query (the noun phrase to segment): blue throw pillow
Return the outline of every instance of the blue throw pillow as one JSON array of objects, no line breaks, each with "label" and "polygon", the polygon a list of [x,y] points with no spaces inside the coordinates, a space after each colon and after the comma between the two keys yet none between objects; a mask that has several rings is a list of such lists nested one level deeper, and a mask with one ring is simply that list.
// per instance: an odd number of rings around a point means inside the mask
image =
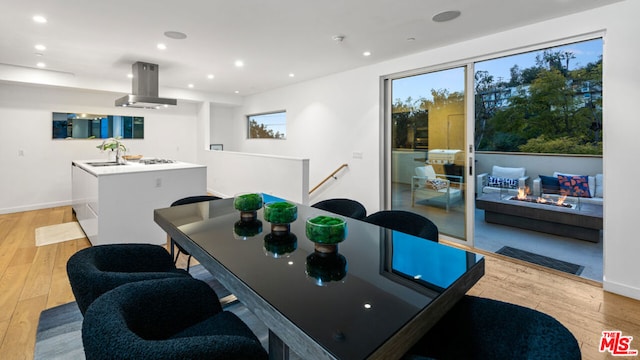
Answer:
[{"label": "blue throw pillow", "polygon": [[516,189],[518,186],[518,179],[516,178],[510,178],[494,177],[490,175],[488,177],[488,186],[493,187],[505,188]]},{"label": "blue throw pillow", "polygon": [[578,197],[591,197],[589,188],[588,183],[588,176],[578,176],[558,175],[558,179],[560,186],[560,193],[563,195]]},{"label": "blue throw pillow", "polygon": [[559,194],[560,192],[560,184],[558,178],[553,176],[549,176],[539,175],[540,180],[541,178],[541,183],[542,193],[545,194]]}]

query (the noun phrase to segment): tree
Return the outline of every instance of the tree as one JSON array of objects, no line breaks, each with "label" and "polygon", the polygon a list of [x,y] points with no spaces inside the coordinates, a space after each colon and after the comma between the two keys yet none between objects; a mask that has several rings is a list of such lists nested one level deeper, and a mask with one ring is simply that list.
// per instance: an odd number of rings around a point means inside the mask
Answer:
[{"label": "tree", "polygon": [[546,65],[547,70],[556,70],[560,72],[565,76],[567,76],[569,71],[569,66],[570,60],[575,59],[574,53],[569,51],[559,51],[545,50],[540,56],[540,54],[536,56],[536,63],[539,67],[543,67]]},{"label": "tree", "polygon": [[279,131],[274,133],[273,129],[268,129],[265,124],[261,123],[259,124],[254,120],[250,120],[249,127],[250,134],[250,138],[270,138],[279,139],[283,138],[284,134],[281,134]]},{"label": "tree", "polygon": [[476,146],[478,150],[544,152],[559,152],[574,151],[580,153],[596,154],[602,152],[601,127],[602,129],[601,97],[592,98],[591,94],[601,94],[602,84],[602,60],[574,70],[569,70],[570,61],[576,58],[572,52],[547,50],[536,56],[536,65],[522,70],[515,64],[510,70],[511,78],[508,84],[512,92],[507,105],[491,107],[492,102],[482,101],[481,97],[499,93],[499,86],[493,82],[493,77],[487,72],[476,72]]},{"label": "tree", "polygon": [[426,109],[422,109],[420,106],[424,99],[422,98],[414,101],[412,97],[408,97],[404,102],[400,99],[396,99],[394,104],[392,106],[393,148],[410,148],[413,141],[413,139],[409,139],[409,130],[415,131],[416,127],[424,127],[428,126],[428,112]]},{"label": "tree", "polygon": [[497,105],[495,101],[485,101],[485,96],[490,96],[491,90],[495,88],[493,78],[488,71],[477,71],[474,76],[475,80],[475,139],[476,149],[482,148],[485,137],[490,135],[491,131],[489,124],[489,120],[494,116],[497,109]]}]

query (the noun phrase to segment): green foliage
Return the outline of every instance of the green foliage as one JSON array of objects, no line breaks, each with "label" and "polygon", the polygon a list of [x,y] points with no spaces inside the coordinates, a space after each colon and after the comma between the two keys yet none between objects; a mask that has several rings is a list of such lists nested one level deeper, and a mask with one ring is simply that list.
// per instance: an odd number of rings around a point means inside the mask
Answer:
[{"label": "green foliage", "polygon": [[265,138],[280,139],[284,139],[285,135],[277,131],[275,133],[273,129],[268,129],[265,124],[259,124],[254,120],[250,120],[249,127],[249,134],[250,134],[249,138]]},{"label": "green foliage", "polygon": [[394,148],[410,148],[414,140],[409,138],[409,129],[415,131],[415,129],[428,127],[429,119],[429,112],[433,110],[442,108],[452,104],[460,103],[464,101],[464,93],[456,92],[450,93],[445,89],[431,89],[431,93],[432,99],[421,98],[414,100],[409,96],[404,102],[400,99],[396,99],[392,107],[392,140]]},{"label": "green foliage", "polygon": [[265,204],[264,211],[264,219],[268,222],[275,224],[287,224],[292,222],[297,219],[297,206],[294,204],[286,202],[273,202]]},{"label": "green foliage", "polygon": [[128,151],[125,145],[118,139],[122,138],[110,138],[105,140],[99,145],[95,147],[99,149],[102,151],[110,150],[111,151],[119,150],[124,152]]},{"label": "green foliage", "polygon": [[263,200],[261,194],[255,193],[245,194],[239,195],[234,198],[234,206],[236,210],[243,211],[255,211],[261,208],[263,204]]},{"label": "green foliage", "polygon": [[414,101],[411,97],[408,97],[404,103],[401,99],[396,99],[392,107],[393,140],[393,148],[411,148],[412,139],[409,139],[409,128],[414,130],[419,127],[428,127],[428,110],[421,106],[425,103],[423,98]]},{"label": "green foliage", "polygon": [[547,139],[543,134],[542,136],[528,140],[526,144],[518,146],[521,152],[536,153],[576,154],[581,154],[602,155],[602,142],[594,143],[596,144],[582,142],[580,139],[573,137],[563,137],[552,139]]},{"label": "green foliage", "polygon": [[321,215],[308,220],[306,224],[305,232],[307,237],[314,242],[326,244],[335,244],[344,240],[346,233],[346,224],[344,220],[333,217]]},{"label": "green foliage", "polygon": [[[543,152],[573,154],[602,154],[602,101],[600,97],[594,98],[584,96],[583,88],[588,89],[586,94],[591,95],[592,89],[601,95],[602,77],[602,60],[574,70],[569,70],[569,62],[575,58],[574,53],[547,50],[536,57],[536,65],[526,69],[521,69],[516,65],[511,68],[511,80],[507,83],[495,83],[492,76],[487,72],[476,72],[476,150],[516,152]],[[505,94],[506,88],[511,92],[507,102],[494,101]]]}]

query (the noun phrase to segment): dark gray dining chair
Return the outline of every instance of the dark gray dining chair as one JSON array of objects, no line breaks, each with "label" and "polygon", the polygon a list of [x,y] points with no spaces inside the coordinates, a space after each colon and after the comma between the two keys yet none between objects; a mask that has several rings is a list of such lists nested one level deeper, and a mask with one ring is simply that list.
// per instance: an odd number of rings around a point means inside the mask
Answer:
[{"label": "dark gray dining chair", "polygon": [[419,237],[433,241],[438,242],[439,238],[439,232],[437,226],[430,220],[425,217],[415,213],[402,210],[382,210],[366,217],[363,221],[383,227]]},{"label": "dark gray dining chair", "polygon": [[344,216],[360,220],[364,219],[366,216],[366,208],[362,204],[355,200],[344,198],[334,198],[321,201],[310,206]]},{"label": "dark gray dining chair", "polygon": [[94,246],[80,250],[71,256],[66,264],[67,272],[71,288],[81,313],[85,314],[88,307],[101,295],[121,285],[138,281],[174,277],[190,277],[189,273],[175,267],[172,257],[163,246],[148,244],[107,244]]},{"label": "dark gray dining chair", "polygon": [[232,312],[223,310],[214,290],[203,281],[191,278],[175,278],[144,281],[123,285],[101,296],[90,306],[85,315],[82,326],[82,339],[86,360],[129,359],[218,359],[223,360],[268,359],[267,353],[251,329],[237,316]]},{"label": "dark gray dining chair", "polygon": [[[191,196],[187,197],[174,201],[171,205],[171,207],[176,206],[190,204],[207,201],[217,200],[221,199],[220,197],[208,195],[199,195],[197,196]],[[187,263],[186,270],[189,271],[192,255],[189,253],[172,238],[170,240],[170,245],[173,255],[173,249],[177,249],[177,251],[174,255],[174,264],[176,264],[179,257],[181,253],[187,256]]]},{"label": "dark gray dining chair", "polygon": [[581,360],[581,352],[577,340],[567,328],[551,316],[536,310],[496,300],[466,295],[405,355],[404,360],[435,359],[476,359],[480,360],[511,359]]}]

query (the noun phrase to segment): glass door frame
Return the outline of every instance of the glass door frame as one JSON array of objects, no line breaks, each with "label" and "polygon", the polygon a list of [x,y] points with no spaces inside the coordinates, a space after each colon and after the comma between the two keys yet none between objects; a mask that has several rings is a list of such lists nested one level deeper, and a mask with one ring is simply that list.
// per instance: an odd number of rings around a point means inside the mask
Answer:
[{"label": "glass door frame", "polygon": [[466,189],[464,193],[465,199],[465,218],[464,223],[466,239],[460,239],[442,234],[440,235],[442,239],[470,247],[474,247],[475,197],[475,155],[474,136],[475,126],[474,63],[466,61],[446,64],[435,67],[429,67],[391,74],[380,77],[380,132],[381,136],[380,159],[382,159],[380,181],[382,188],[380,209],[391,209],[392,199],[392,110],[392,80],[400,78],[441,71],[459,67],[465,67],[465,142],[464,181]]}]

